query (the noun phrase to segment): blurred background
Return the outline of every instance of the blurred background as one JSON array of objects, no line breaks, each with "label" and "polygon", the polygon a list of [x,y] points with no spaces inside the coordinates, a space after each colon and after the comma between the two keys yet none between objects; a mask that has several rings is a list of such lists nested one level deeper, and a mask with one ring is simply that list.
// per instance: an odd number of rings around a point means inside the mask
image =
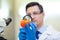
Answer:
[{"label": "blurred background", "polygon": [[45,19],[44,20],[47,25],[51,25],[58,31],[60,31],[60,0],[0,0],[0,18],[4,18],[11,17],[12,18],[12,22],[9,26],[4,28],[4,37],[8,40],[18,40],[18,36],[20,25],[20,21],[25,14],[25,8],[26,4],[30,2],[35,1],[40,2],[38,3],[42,4],[43,7],[45,12]]}]

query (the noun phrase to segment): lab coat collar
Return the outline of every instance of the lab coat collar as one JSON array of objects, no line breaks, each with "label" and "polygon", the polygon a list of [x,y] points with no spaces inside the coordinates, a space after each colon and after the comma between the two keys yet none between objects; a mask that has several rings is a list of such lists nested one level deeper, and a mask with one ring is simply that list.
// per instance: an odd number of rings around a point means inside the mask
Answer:
[{"label": "lab coat collar", "polygon": [[44,32],[39,38],[39,40],[45,40],[46,39],[53,34],[53,31],[50,31],[53,29],[51,27],[47,27],[47,28]]},{"label": "lab coat collar", "polygon": [[44,33],[44,30],[45,32],[48,26],[46,25],[42,25],[41,28],[38,29],[39,32]]}]

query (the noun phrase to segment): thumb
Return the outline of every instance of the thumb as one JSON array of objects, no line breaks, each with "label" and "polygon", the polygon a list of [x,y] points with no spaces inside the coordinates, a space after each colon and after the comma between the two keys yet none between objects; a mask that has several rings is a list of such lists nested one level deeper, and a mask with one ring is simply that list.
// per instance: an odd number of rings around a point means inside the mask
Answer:
[{"label": "thumb", "polygon": [[26,30],[30,30],[30,27],[28,23],[26,25]]}]

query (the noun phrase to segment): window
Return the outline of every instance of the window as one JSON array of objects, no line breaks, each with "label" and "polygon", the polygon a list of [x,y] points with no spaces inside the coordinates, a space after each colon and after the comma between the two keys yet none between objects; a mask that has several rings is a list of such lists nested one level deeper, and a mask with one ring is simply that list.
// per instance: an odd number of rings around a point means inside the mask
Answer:
[{"label": "window", "polygon": [[9,14],[9,9],[8,5],[7,0],[0,0],[0,18],[7,18]]}]

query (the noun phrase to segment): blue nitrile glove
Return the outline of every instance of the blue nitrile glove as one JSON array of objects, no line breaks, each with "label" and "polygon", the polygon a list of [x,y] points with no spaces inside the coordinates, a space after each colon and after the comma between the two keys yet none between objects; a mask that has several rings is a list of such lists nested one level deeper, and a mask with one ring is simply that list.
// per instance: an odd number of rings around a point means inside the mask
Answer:
[{"label": "blue nitrile glove", "polygon": [[19,40],[36,40],[36,24],[33,22],[31,22],[30,25],[28,24],[27,23],[25,28],[21,28],[20,31],[19,36]]},{"label": "blue nitrile glove", "polygon": [[19,36],[19,40],[25,40],[26,38],[26,32],[25,28],[20,28]]},{"label": "blue nitrile glove", "polygon": [[26,40],[36,40],[36,24],[33,22],[31,22],[30,25],[26,24],[26,33],[27,31],[26,36]]}]

